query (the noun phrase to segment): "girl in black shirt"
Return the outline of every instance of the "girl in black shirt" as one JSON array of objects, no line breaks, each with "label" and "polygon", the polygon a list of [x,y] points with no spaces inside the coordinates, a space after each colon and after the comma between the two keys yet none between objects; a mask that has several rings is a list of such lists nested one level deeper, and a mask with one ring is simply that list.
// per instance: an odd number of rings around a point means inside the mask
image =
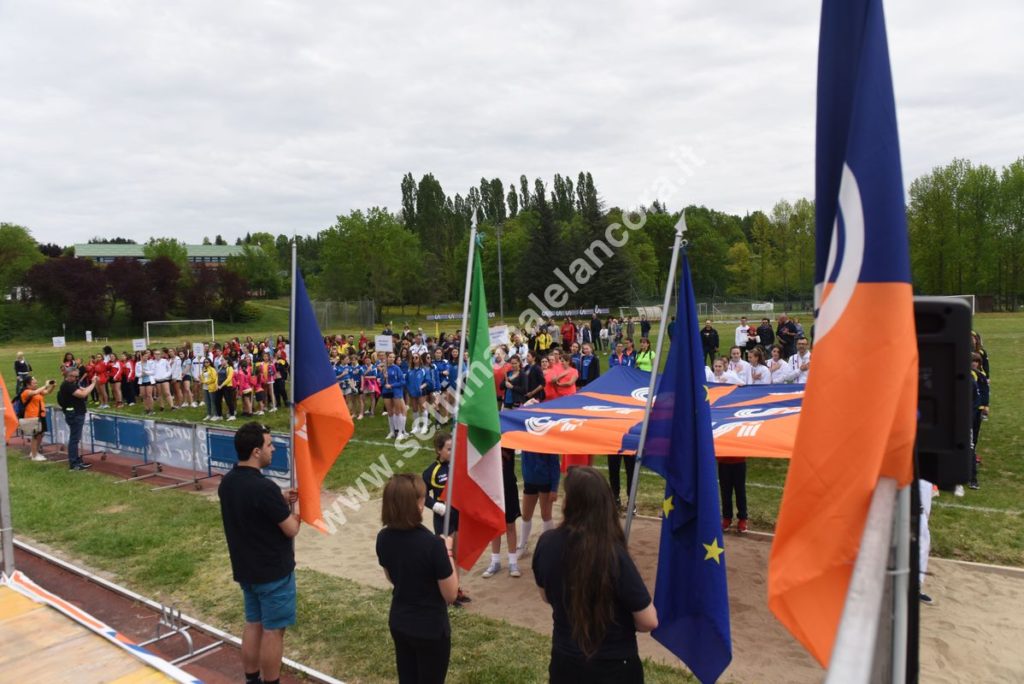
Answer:
[{"label": "girl in black shirt", "polygon": [[424,684],[443,683],[446,677],[450,655],[451,635],[447,606],[455,600],[458,589],[450,538],[435,536],[421,524],[426,494],[425,483],[413,474],[396,474],[388,481],[383,492],[382,521],[385,526],[378,534],[376,545],[378,560],[393,587],[389,626],[395,645],[398,682]]},{"label": "girl in black shirt", "polygon": [[579,466],[569,470],[565,482],[565,499],[562,525],[542,535],[537,544],[533,561],[534,574],[543,599],[551,605],[554,623],[549,674],[551,684],[576,683],[599,684],[605,682],[623,684],[643,681],[643,669],[637,650],[636,631],[648,632],[657,627],[657,615],[649,594],[627,550],[614,499],[606,479],[592,467]]}]

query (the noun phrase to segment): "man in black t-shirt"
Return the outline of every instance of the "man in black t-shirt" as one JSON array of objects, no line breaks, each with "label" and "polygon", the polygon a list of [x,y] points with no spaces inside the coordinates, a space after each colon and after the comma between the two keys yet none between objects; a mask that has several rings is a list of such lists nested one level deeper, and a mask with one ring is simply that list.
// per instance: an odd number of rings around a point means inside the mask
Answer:
[{"label": "man in black t-shirt", "polygon": [[242,660],[247,682],[275,684],[279,681],[285,627],[295,624],[296,598],[294,570],[295,566],[293,539],[300,530],[299,516],[288,508],[298,499],[294,489],[283,495],[278,485],[263,476],[260,470],[270,464],[273,452],[272,440],[269,428],[252,421],[237,430],[234,440],[239,462],[222,480],[218,492],[234,581],[239,583],[243,591],[246,621],[242,641]]},{"label": "man in black t-shirt", "polygon": [[65,378],[58,391],[57,401],[63,412],[64,417],[69,429],[68,455],[69,469],[73,471],[87,470],[92,465],[84,463],[79,453],[79,447],[87,411],[86,401],[96,385],[95,378],[87,386],[79,386],[79,369],[75,367],[70,367],[65,370]]}]

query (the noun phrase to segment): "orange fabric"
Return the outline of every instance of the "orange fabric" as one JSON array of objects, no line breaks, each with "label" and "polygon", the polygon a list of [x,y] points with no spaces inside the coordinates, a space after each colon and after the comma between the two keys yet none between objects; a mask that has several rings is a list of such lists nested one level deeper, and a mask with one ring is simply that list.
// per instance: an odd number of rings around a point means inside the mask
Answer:
[{"label": "orange fabric", "polygon": [[24,390],[22,393],[22,401],[25,406],[24,415],[25,418],[37,418],[45,415],[45,406],[43,394],[37,394],[30,397],[30,390]]},{"label": "orange fabric", "polygon": [[9,442],[11,436],[15,433],[18,428],[19,423],[5,383],[2,374],[0,374],[0,393],[2,393],[4,420],[4,424],[6,429],[5,442]]},{"label": "orange fabric", "polygon": [[[892,477],[903,487],[912,480],[912,458],[916,427],[917,383],[917,351],[910,283],[860,283],[836,326],[815,346],[794,448],[785,486],[769,566],[768,607],[822,665],[827,667],[859,547],[872,494],[880,477]],[[885,359],[884,367],[865,368],[849,359]]]},{"label": "orange fabric", "polygon": [[299,498],[300,516],[303,521],[326,533],[327,528],[322,519],[321,488],[326,475],[353,433],[354,424],[338,385],[332,385],[314,394],[295,406],[294,464]]}]

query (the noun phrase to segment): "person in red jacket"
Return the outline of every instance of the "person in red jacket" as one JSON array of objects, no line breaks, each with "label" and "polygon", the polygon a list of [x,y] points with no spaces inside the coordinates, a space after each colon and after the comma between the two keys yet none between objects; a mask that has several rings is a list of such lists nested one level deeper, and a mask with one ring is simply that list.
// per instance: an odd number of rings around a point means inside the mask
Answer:
[{"label": "person in red jacket", "polygon": [[97,383],[97,393],[99,404],[98,408],[102,409],[109,408],[107,392],[107,385],[109,381],[109,368],[107,363],[102,355],[97,354],[93,363],[93,370]]},{"label": "person in red jacket", "polygon": [[568,316],[560,329],[563,347],[567,351],[569,351],[572,345],[576,340],[576,327]]}]

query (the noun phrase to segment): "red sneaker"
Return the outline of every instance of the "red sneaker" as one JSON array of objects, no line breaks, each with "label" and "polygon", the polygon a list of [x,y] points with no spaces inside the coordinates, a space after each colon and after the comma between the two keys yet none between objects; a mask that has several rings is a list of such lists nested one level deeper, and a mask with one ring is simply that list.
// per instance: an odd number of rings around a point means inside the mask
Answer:
[{"label": "red sneaker", "polygon": [[747,520],[743,519],[739,519],[737,529],[739,533],[747,533],[748,529]]},{"label": "red sneaker", "polygon": [[722,531],[726,531],[731,527],[732,523],[732,519],[730,518],[723,518],[722,521]]}]

